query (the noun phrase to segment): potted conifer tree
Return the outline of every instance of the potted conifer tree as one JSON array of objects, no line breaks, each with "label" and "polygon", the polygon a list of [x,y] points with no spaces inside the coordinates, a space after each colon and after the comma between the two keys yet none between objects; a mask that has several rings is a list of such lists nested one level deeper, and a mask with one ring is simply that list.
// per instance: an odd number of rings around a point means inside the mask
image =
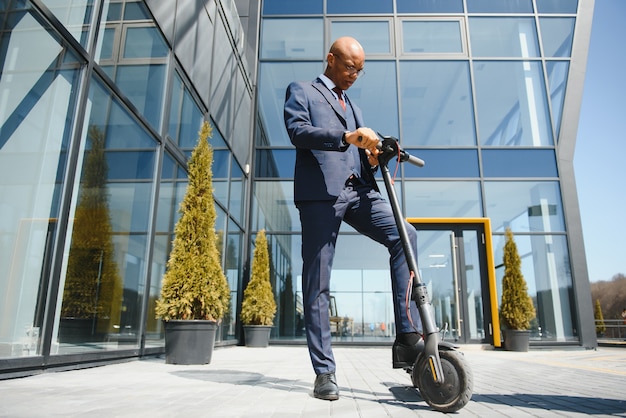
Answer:
[{"label": "potted conifer tree", "polygon": [[596,328],[597,337],[603,337],[606,330],[606,326],[604,320],[600,300],[596,299],[594,312],[594,316]]},{"label": "potted conifer tree", "polygon": [[530,326],[530,322],[535,316],[535,310],[532,299],[529,295],[527,285],[521,271],[521,260],[510,228],[506,228],[506,240],[504,248],[503,262],[505,270],[502,282],[502,296],[500,310],[500,315],[501,321],[504,326],[504,337],[505,349],[512,351],[528,351],[529,344]]},{"label": "potted conifer tree", "polygon": [[156,316],[164,321],[165,335],[166,364],[210,364],[218,324],[229,308],[230,294],[229,286],[221,265],[215,229],[216,211],[213,198],[212,171],[213,151],[208,142],[213,130],[206,120],[202,126],[197,143],[191,155],[188,166],[189,181],[184,198],[179,208],[180,217],[175,227],[175,236],[163,279],[161,293],[155,308]]},{"label": "potted conifer tree", "polygon": [[265,230],[260,230],[257,234],[253,256],[250,280],[246,287],[243,297],[240,318],[244,328],[245,344],[249,347],[268,347],[270,334],[273,325],[273,321],[277,307],[275,301],[270,280],[270,270],[268,246]]}]

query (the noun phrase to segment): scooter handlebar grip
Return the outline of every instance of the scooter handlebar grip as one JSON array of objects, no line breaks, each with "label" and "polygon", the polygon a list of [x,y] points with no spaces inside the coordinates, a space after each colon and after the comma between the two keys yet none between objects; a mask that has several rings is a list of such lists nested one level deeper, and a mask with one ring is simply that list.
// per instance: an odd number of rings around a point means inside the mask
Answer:
[{"label": "scooter handlebar grip", "polygon": [[424,160],[421,159],[417,157],[410,155],[406,154],[408,155],[407,161],[414,165],[418,166],[419,167],[423,167],[425,164]]}]

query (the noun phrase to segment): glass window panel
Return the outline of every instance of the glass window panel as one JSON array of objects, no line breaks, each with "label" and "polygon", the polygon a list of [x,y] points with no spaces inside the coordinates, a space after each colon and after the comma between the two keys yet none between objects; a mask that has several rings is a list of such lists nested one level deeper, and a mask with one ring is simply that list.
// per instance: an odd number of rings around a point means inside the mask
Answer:
[{"label": "glass window panel", "polygon": [[127,27],[124,45],[124,58],[161,58],[167,56],[169,49],[157,27]]},{"label": "glass window panel", "polygon": [[170,101],[170,118],[168,130],[168,134],[175,143],[178,143],[178,133],[180,113],[182,105],[185,87],[178,73],[176,72],[173,79]]},{"label": "glass window panel", "polygon": [[175,179],[178,166],[177,162],[173,158],[170,153],[166,150],[163,158],[161,170],[161,179],[164,180]]},{"label": "glass window panel", "polygon": [[87,48],[88,36],[88,29],[90,26],[92,15],[93,5],[93,0],[44,0],[43,2],[48,8],[83,47]]},{"label": "glass window panel", "polygon": [[[148,227],[148,215],[150,212],[152,184],[148,182],[116,183],[111,182],[108,187],[111,196],[109,199],[109,210],[111,214],[111,225],[114,232],[134,232],[141,233],[147,231]],[[132,181],[132,177],[127,179]]]},{"label": "glass window panel", "polygon": [[104,72],[110,79],[114,79],[115,77],[115,67],[113,66],[102,66],[102,68]]},{"label": "glass window panel", "polygon": [[[362,276],[363,270],[359,269],[355,268],[351,269],[343,268],[344,269],[333,268],[331,275],[330,288],[331,294],[337,298],[338,292],[353,292],[357,296],[358,292],[362,292]],[[355,297],[355,302],[360,305],[360,301]],[[342,236],[344,242],[349,236]],[[359,249],[363,243],[359,243]],[[356,237],[350,236],[354,240]],[[386,275],[389,275],[388,271]],[[337,250],[336,255],[337,256]]]},{"label": "glass window panel", "polygon": [[172,95],[170,108],[169,135],[181,148],[194,148],[196,144],[203,119],[202,113],[178,74],[176,73],[172,89]]},{"label": "glass window panel", "polygon": [[229,211],[231,215],[237,222],[242,222],[243,218],[243,213],[244,207],[243,203],[244,199],[244,193],[245,177],[239,165],[233,160],[231,165],[230,188]]},{"label": "glass window panel", "polygon": [[169,234],[157,234],[154,239],[152,250],[152,259],[149,294],[148,312],[146,318],[145,343],[146,347],[163,347],[164,343],[164,339],[163,320],[157,319],[155,309],[156,304],[154,303],[160,296],[162,279],[166,269],[166,265],[169,255],[173,239],[173,235]]},{"label": "glass window panel", "polygon": [[469,67],[467,61],[401,61],[400,66],[400,75],[401,115],[402,131],[406,134],[402,140],[403,146],[463,146],[476,144],[472,96],[470,88]]},{"label": "glass window panel", "polygon": [[260,68],[258,101],[259,99],[259,112],[263,122],[262,126],[266,130],[257,134],[257,145],[287,146],[291,144],[285,128],[284,119],[284,108],[285,94],[287,87],[292,81],[307,80],[313,80],[323,72],[323,62],[284,63],[261,63]]},{"label": "glass window panel", "polygon": [[396,0],[396,8],[398,13],[463,13],[463,0],[448,0],[444,1],[438,0]]},{"label": "glass window panel", "polygon": [[124,14],[124,20],[128,21],[131,20],[144,20],[151,19],[150,14],[146,7],[145,3],[142,1],[132,2],[134,1],[125,1]]},{"label": "glass window panel", "polygon": [[577,12],[578,4],[578,0],[536,0],[537,10],[540,13],[572,13],[572,14]]},{"label": "glass window panel", "polygon": [[548,83],[550,92],[552,116],[557,138],[560,136],[561,120],[567,83],[567,79],[569,71],[569,62],[565,61],[547,61],[546,65],[548,77]]},{"label": "glass window panel", "polygon": [[122,20],[122,9],[123,3],[113,3],[109,0],[106,0],[106,21],[118,21]]},{"label": "glass window panel", "polygon": [[365,125],[385,135],[390,135],[395,137],[399,136],[397,97],[396,66],[395,61],[370,61],[365,63],[366,74],[358,79],[346,93],[349,99],[357,105],[362,111],[364,121]]},{"label": "glass window panel", "polygon": [[103,32],[99,54],[97,54],[97,60],[109,60],[113,59],[113,52],[115,47],[114,43],[115,41],[116,29],[112,28],[106,28]]},{"label": "glass window panel", "polygon": [[146,131],[133,120],[129,118],[128,113],[125,108],[118,106],[113,106],[112,108],[104,107],[110,101],[110,97],[104,93],[100,94],[98,89],[92,93],[92,103],[94,103],[91,118],[92,125],[100,127],[106,127],[106,145],[107,149],[126,149],[130,147],[138,149],[152,148],[154,145],[152,137],[146,133]]},{"label": "glass window panel", "polygon": [[300,14],[323,14],[323,0],[310,0],[304,1],[282,0],[263,0],[263,14],[266,15]]},{"label": "glass window panel", "polygon": [[[60,213],[60,203],[73,128],[80,73],[78,62],[53,35],[54,31],[44,27],[32,16],[33,10],[20,10],[18,19],[6,19],[6,13],[0,13],[3,21],[0,49],[2,68],[0,75],[0,299],[0,358],[25,357],[41,355],[41,342],[49,281],[50,267],[47,262],[53,255],[53,244],[56,240],[58,218],[67,216]],[[12,2],[10,8],[33,7],[28,3]],[[70,67],[61,64],[63,57],[75,60]]]},{"label": "glass window panel", "polygon": [[213,177],[213,188],[215,199],[222,203],[226,208],[228,203],[229,173],[229,167],[231,156],[230,152],[226,150],[214,150],[213,155],[212,173]]},{"label": "glass window panel", "polygon": [[153,127],[158,130],[160,126],[160,120],[165,81],[166,65],[134,65],[132,66],[119,66],[117,70],[116,82],[121,91],[125,94],[144,116]]},{"label": "glass window panel", "polygon": [[391,303],[392,294],[391,283],[391,278],[389,268],[385,269],[383,264],[380,269],[370,269],[361,271],[363,292],[388,292],[389,302]]},{"label": "glass window panel", "polygon": [[228,179],[229,166],[230,156],[230,152],[227,150],[213,150],[213,156],[212,173],[214,179]]},{"label": "glass window panel", "polygon": [[[214,61],[213,42],[204,40],[211,40],[213,37],[215,26],[213,22],[215,10],[211,10],[217,7],[215,2],[210,2],[206,7],[210,10],[188,16],[193,23],[194,31],[189,30],[189,25],[180,25],[179,16],[176,17],[176,29],[181,30],[184,34],[184,41],[180,45],[177,37],[176,46],[177,49],[176,54],[179,59],[183,54],[185,58],[181,61],[181,65],[192,80],[197,97],[206,103],[211,101],[210,89],[212,80],[211,74],[208,70]],[[242,53],[240,54],[246,68],[251,68],[246,61],[247,54]],[[193,13],[193,8],[189,7],[184,7],[187,11]],[[243,50],[245,42],[241,39],[240,44]],[[167,8],[163,9],[167,14]],[[182,50],[179,53],[179,45]]]},{"label": "glass window panel", "polygon": [[[393,306],[391,292],[387,290],[390,285],[390,277],[388,267],[388,253],[381,245],[361,235],[347,235],[341,234],[338,240],[331,281],[331,294],[335,299],[338,315],[352,320],[353,331],[348,328],[343,335],[351,335],[354,331],[354,336],[370,340],[387,335],[395,329],[395,322],[393,318]],[[302,308],[298,301],[302,300],[300,247],[301,241],[299,236],[290,236],[292,260],[293,274],[296,289],[295,314],[294,322],[301,325],[296,325],[295,336],[302,335],[303,330],[301,322],[297,316],[302,314]],[[354,247],[362,248],[371,256],[364,260],[353,252]],[[381,323],[385,323],[385,327],[381,327]],[[364,292],[365,288],[372,290]]]},{"label": "glass window panel", "polygon": [[234,84],[232,81],[236,70],[235,56],[232,49],[229,36],[226,28],[222,19],[217,19],[215,33],[213,43],[214,47],[213,56],[213,62],[211,66],[211,92],[209,96],[211,99],[211,115],[213,119],[213,126],[220,129],[225,138],[230,138],[232,130],[232,117],[233,103],[232,99]]},{"label": "glass window panel", "polygon": [[209,141],[213,149],[227,149],[228,147],[225,142],[223,137],[218,129],[215,128],[214,120],[210,120],[209,122],[213,128],[212,133],[212,137],[209,138]]},{"label": "glass window panel", "polygon": [[109,171],[109,179],[126,179],[130,178],[145,179],[150,179],[153,177],[154,163],[155,156],[153,151],[108,151],[105,156]]},{"label": "glass window panel", "polygon": [[550,149],[535,150],[529,149],[484,149],[482,152],[483,174],[486,177],[557,177],[558,175],[554,150]]},{"label": "glass window panel", "polygon": [[250,117],[253,108],[252,97],[247,87],[246,81],[244,79],[244,74],[240,71],[235,72],[235,79],[231,82],[235,83],[235,93],[233,98],[234,104],[234,112],[233,117],[235,121],[230,141],[232,151],[238,161],[248,163],[250,160],[250,130],[252,121]]},{"label": "glass window panel", "polygon": [[471,13],[533,13],[532,0],[467,0],[467,11]]},{"label": "glass window panel", "polygon": [[392,0],[361,0],[354,2],[342,0],[327,0],[327,14],[350,14],[373,13],[393,13],[393,4]]},{"label": "glass window panel", "polygon": [[486,216],[490,217],[492,222],[492,228],[494,232],[504,232],[506,227],[511,227],[513,232],[562,232],[565,228],[559,183],[555,181],[535,181],[502,182],[488,181],[484,184],[486,207]]},{"label": "glass window panel", "polygon": [[439,218],[444,217],[483,217],[479,182],[475,181],[404,181],[405,199],[406,208],[403,212],[407,218],[435,217]]},{"label": "glass window panel", "polygon": [[421,149],[417,150],[409,149],[405,150],[412,155],[420,158],[425,161],[424,167],[418,167],[407,162],[403,164],[405,177],[418,177],[422,178],[443,177],[480,177],[477,149],[467,149],[463,150],[455,149],[447,149],[443,150],[439,149]]},{"label": "glass window panel", "polygon": [[456,20],[452,21],[424,21],[404,20],[402,24],[403,53],[463,53],[463,48],[460,21]]},{"label": "glass window panel", "polygon": [[268,177],[293,178],[295,163],[295,150],[270,150],[260,149],[256,151],[256,156],[255,177]]},{"label": "glass window panel", "polygon": [[[147,234],[152,192],[152,178],[140,181],[133,172],[122,173],[118,170],[118,175],[124,174],[123,182],[113,183],[107,157],[111,145],[115,144],[115,153],[121,153],[123,149],[132,154],[136,152],[133,147],[137,141],[118,142],[108,139],[108,116],[122,138],[130,138],[140,127],[111,94],[96,79],[91,84],[89,112],[86,116],[88,129],[76,193],[75,204],[70,215],[72,221],[68,231],[71,235],[63,267],[65,273],[60,288],[62,295],[58,333],[58,353],[65,353],[103,349],[123,344],[137,345],[143,295],[140,289],[145,288],[145,256],[147,252]],[[143,149],[144,153],[153,153],[145,161],[154,161],[157,147],[156,141],[152,140],[151,152]],[[142,137],[149,138],[145,130]],[[125,131],[123,127],[134,127]]]},{"label": "glass window panel", "polygon": [[540,62],[488,62],[474,61],[474,69],[476,105],[478,120],[478,130],[480,134],[480,142],[486,146],[553,146],[553,140],[548,109],[543,73]]},{"label": "glass window panel", "polygon": [[159,198],[157,206],[156,219],[156,232],[163,233],[173,234],[174,223],[175,215],[178,209],[180,202],[177,197],[183,195],[176,190],[179,189],[185,189],[187,184],[187,178],[178,178],[178,172],[179,166],[175,160],[167,152],[164,154],[161,175],[161,179],[159,191]]},{"label": "glass window panel", "polygon": [[300,230],[300,225],[299,214],[295,206],[293,196],[293,182],[289,181],[254,181],[254,190],[252,216],[252,228],[256,230],[265,229],[269,232],[288,232]]},{"label": "glass window panel", "polygon": [[[395,329],[392,297],[390,289],[391,280],[388,265],[388,253],[381,245],[360,235],[340,235],[337,244],[337,249],[330,282],[331,294],[335,299],[338,316],[350,318],[355,334],[363,334],[368,337],[381,337],[387,335]],[[369,254],[367,261],[355,255],[352,249],[356,247],[361,248]],[[353,330],[349,330],[343,335],[351,335]],[[386,323],[383,328],[380,323]]]},{"label": "glass window panel", "polygon": [[528,17],[515,18],[511,17],[498,18],[486,17],[474,17],[469,19],[471,49],[472,53],[475,57],[539,57],[539,50],[535,22],[534,18]]},{"label": "glass window panel", "polygon": [[140,320],[142,319],[142,301],[144,297],[145,279],[145,266],[146,234],[140,235],[122,235],[113,237],[113,243],[116,248],[125,248],[118,263],[121,276],[123,280],[121,292],[115,290],[114,295],[120,297],[119,314],[115,313],[113,331],[106,334],[103,346],[110,348],[124,348],[137,347],[139,343]]},{"label": "glass window panel", "polygon": [[351,36],[357,39],[364,49],[367,55],[374,54],[389,54],[391,51],[390,21],[331,21],[331,41],[343,36]]},{"label": "glass window panel", "polygon": [[268,234],[267,238],[273,265],[273,286],[277,299],[278,309],[274,324],[280,336],[295,337],[303,337],[304,326],[303,321],[303,310],[301,292],[301,282],[300,273],[301,265],[300,252],[301,240],[299,235],[276,235]]},{"label": "glass window panel", "polygon": [[[227,239],[223,246],[218,242],[220,251],[225,252],[224,261],[225,271],[231,292],[237,290],[239,282],[239,274],[234,274],[235,272],[240,273],[242,265],[240,262],[241,254],[241,240],[243,232],[232,220],[229,220],[228,225],[228,232]],[[219,239],[221,234],[217,234]]]},{"label": "glass window panel", "polygon": [[[549,235],[515,235],[514,239],[521,257],[521,270],[528,287],[528,291],[536,308],[536,317],[531,323],[531,339],[543,341],[579,341],[577,326],[574,318],[575,310],[571,303],[574,299],[570,263],[570,259],[566,237]],[[504,268],[501,262],[503,258],[504,236],[494,236],[494,245],[496,265],[496,277],[499,300],[502,294],[502,279],[504,272]]]},{"label": "glass window panel", "polygon": [[301,18],[297,19],[264,19],[262,22],[260,59],[291,58],[295,58],[302,59],[306,58],[319,59],[325,56],[323,44],[323,21],[321,18],[317,19],[307,18]]},{"label": "glass window panel", "polygon": [[225,243],[224,272],[228,281],[230,290],[230,309],[226,314],[221,323],[221,340],[232,340],[236,338],[237,309],[238,293],[237,289],[239,288],[240,278],[242,275],[242,248],[243,232],[230,220],[228,227],[227,242]]},{"label": "glass window panel", "polygon": [[[384,246],[361,234],[340,234],[337,240],[336,249],[331,276],[331,293],[334,291],[361,291],[365,272],[372,270],[376,272],[382,272],[385,274],[379,279],[381,282],[390,282],[389,259],[389,254]],[[387,284],[376,283],[370,277],[368,286],[371,290],[388,289]],[[353,251],[358,247],[361,251]],[[367,257],[361,256],[368,253]]]},{"label": "glass window panel", "polygon": [[545,57],[570,57],[572,47],[575,18],[540,18],[541,35],[543,46],[543,53]]}]

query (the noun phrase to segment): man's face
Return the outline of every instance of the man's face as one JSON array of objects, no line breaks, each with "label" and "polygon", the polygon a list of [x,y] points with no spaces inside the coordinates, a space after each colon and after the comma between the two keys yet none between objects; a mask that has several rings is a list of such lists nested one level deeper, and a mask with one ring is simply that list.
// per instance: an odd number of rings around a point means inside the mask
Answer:
[{"label": "man's face", "polygon": [[338,52],[328,54],[328,67],[330,71],[328,75],[331,80],[342,90],[348,90],[360,75],[364,67],[364,55],[357,52],[351,55]]}]

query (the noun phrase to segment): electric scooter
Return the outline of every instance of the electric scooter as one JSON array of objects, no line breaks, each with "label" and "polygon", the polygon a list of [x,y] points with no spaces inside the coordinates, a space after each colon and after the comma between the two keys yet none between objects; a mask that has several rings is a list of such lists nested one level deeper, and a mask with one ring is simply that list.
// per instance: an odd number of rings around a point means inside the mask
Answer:
[{"label": "electric scooter", "polygon": [[397,159],[398,164],[402,162],[407,162],[420,167],[424,166],[424,161],[412,155],[401,149],[396,138],[379,134],[382,140],[379,144],[379,150],[378,161],[403,246],[404,251],[412,279],[412,299],[416,304],[420,314],[423,332],[423,337],[418,344],[419,354],[413,366],[405,369],[411,376],[413,386],[419,390],[422,397],[433,409],[446,413],[458,411],[468,403],[472,395],[473,387],[473,377],[472,372],[462,353],[457,350],[457,346],[439,339],[439,330],[436,326],[432,307],[426,286],[419,273],[413,251],[411,247],[388,165],[392,159]]}]

